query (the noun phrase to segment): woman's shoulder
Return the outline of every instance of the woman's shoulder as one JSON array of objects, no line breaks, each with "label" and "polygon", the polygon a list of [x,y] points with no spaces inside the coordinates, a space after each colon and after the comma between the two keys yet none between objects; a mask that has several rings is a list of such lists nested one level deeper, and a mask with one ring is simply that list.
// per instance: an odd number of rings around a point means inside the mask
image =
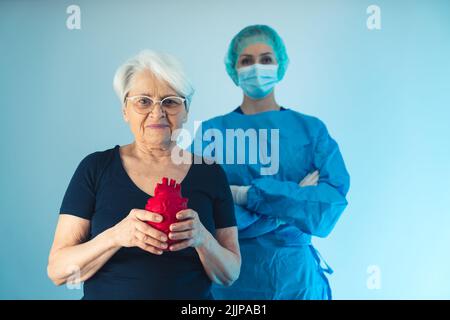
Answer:
[{"label": "woman's shoulder", "polygon": [[86,162],[87,163],[92,164],[105,161],[109,158],[113,156],[117,148],[119,148],[119,144],[114,147],[109,149],[99,151],[95,151],[86,155],[83,159],[82,161]]},{"label": "woman's shoulder", "polygon": [[85,170],[93,172],[97,172],[101,171],[110,163],[114,156],[114,154],[119,147],[117,144],[115,147],[108,149],[94,152],[90,153],[83,158],[79,164],[79,168]]}]

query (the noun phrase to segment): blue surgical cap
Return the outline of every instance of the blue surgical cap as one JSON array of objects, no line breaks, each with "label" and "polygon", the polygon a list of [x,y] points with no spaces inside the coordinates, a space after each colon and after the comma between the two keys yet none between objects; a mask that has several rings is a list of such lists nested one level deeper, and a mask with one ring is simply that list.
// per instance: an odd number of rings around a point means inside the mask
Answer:
[{"label": "blue surgical cap", "polygon": [[225,60],[226,71],[229,75],[236,85],[238,85],[238,77],[236,69],[236,65],[239,56],[247,46],[257,43],[263,43],[271,46],[275,54],[279,66],[278,69],[278,79],[280,80],[284,77],[289,61],[285,46],[281,38],[274,29],[265,25],[252,25],[241,30],[231,41]]}]

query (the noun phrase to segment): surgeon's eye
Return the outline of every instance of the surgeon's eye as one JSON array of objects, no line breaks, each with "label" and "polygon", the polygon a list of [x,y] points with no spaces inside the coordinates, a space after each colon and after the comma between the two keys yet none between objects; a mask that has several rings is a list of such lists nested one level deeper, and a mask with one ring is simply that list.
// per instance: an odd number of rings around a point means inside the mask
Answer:
[{"label": "surgeon's eye", "polygon": [[270,56],[265,56],[267,57],[264,57],[259,61],[263,64],[270,64],[274,61],[273,60]]},{"label": "surgeon's eye", "polygon": [[243,58],[241,61],[241,65],[246,66],[244,65],[249,65],[253,63],[251,59],[249,58]]}]

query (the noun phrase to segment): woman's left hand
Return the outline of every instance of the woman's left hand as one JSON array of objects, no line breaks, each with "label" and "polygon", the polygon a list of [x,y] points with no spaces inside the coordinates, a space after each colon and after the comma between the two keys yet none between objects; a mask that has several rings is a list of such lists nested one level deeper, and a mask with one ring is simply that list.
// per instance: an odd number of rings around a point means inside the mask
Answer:
[{"label": "woman's left hand", "polygon": [[169,249],[171,251],[178,251],[184,249],[188,247],[197,247],[203,244],[206,240],[208,232],[201,222],[198,216],[197,212],[191,209],[186,209],[178,212],[176,216],[178,220],[184,220],[179,222],[171,224],[170,227],[169,239],[174,240],[181,241],[177,243],[170,246]]}]

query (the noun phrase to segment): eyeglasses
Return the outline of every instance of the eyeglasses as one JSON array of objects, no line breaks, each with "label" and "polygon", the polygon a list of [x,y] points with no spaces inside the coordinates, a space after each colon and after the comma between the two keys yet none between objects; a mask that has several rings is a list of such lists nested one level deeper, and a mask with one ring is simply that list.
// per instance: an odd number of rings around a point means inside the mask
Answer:
[{"label": "eyeglasses", "polygon": [[167,114],[172,115],[176,115],[184,108],[186,99],[181,97],[175,96],[170,96],[166,97],[161,100],[157,100],[145,95],[137,95],[135,96],[125,97],[125,102],[130,100],[136,112],[142,114],[146,114],[150,113],[153,109],[156,103],[159,103],[162,110],[164,110]]}]

